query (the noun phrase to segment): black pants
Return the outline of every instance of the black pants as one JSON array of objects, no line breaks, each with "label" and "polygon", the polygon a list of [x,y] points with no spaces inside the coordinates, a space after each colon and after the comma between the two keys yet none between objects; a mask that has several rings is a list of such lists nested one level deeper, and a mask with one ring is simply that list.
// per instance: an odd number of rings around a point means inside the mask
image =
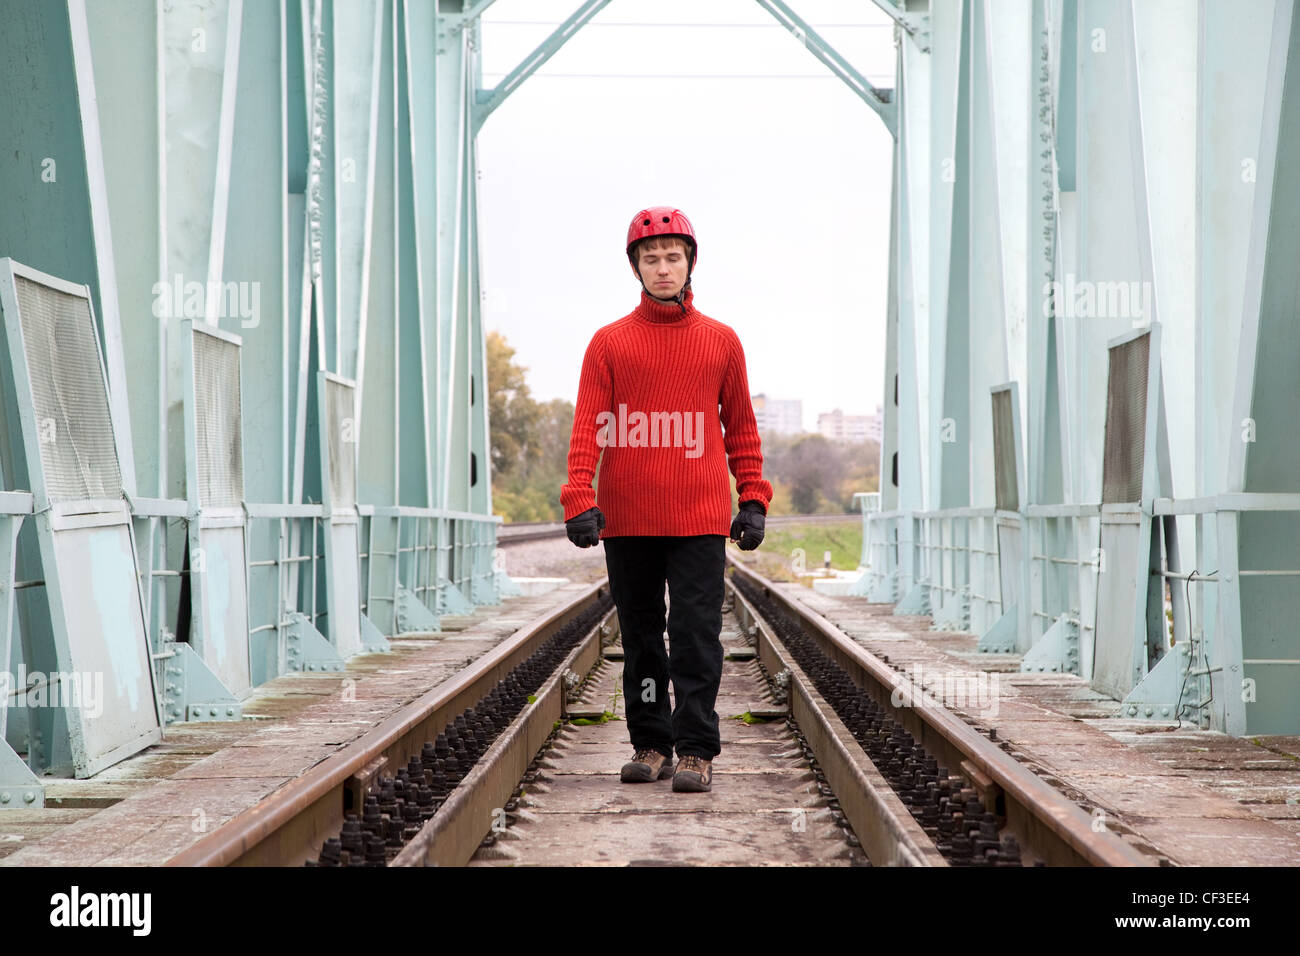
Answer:
[{"label": "black pants", "polygon": [[[678,756],[694,755],[711,760],[721,751],[717,713],[714,709],[722,672],[723,652],[720,638],[724,592],[725,535],[689,536],[622,536],[603,539],[611,592],[618,614],[624,651],[623,690],[633,749],[655,749],[671,758],[675,747]],[[663,639],[666,613],[670,652],[666,653]],[[670,711],[668,687],[671,678],[674,704]],[[664,600],[665,581],[669,592],[668,608]]]}]

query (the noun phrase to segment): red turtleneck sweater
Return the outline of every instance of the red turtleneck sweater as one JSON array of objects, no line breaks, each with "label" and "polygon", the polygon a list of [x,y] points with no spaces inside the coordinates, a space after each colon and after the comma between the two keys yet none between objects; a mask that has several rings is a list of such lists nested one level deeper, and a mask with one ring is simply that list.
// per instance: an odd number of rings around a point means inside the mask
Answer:
[{"label": "red turtleneck sweater", "polygon": [[[739,501],[758,500],[766,510],[772,496],[772,485],[762,477],[761,445],[750,399],[744,353],[734,329],[695,310],[689,289],[684,299],[685,312],[675,303],[662,303],[644,292],[634,312],[595,331],[584,357],[568,458],[568,482],[560,489],[565,521],[597,505],[607,521],[601,537],[644,535],[671,536],[729,534],[732,516],[728,464],[736,479]],[[599,460],[599,493],[591,488]]]}]

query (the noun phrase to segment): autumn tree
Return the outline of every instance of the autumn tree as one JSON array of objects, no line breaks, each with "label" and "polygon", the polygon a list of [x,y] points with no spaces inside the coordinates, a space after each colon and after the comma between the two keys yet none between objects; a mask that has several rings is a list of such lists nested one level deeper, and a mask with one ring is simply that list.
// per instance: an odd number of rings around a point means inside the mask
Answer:
[{"label": "autumn tree", "polygon": [[507,521],[559,521],[564,517],[559,499],[560,486],[567,480],[567,455],[574,414],[573,404],[560,398],[540,403],[532,398],[525,380],[527,368],[514,363],[515,351],[498,332],[489,332],[487,338],[490,443],[493,469],[493,510]]},{"label": "autumn tree", "polygon": [[855,511],[853,493],[878,490],[879,448],[877,442],[845,443],[831,442],[819,433],[805,433],[793,436],[763,433],[764,473],[774,486],[773,513],[806,514]]},{"label": "autumn tree", "polygon": [[538,407],[531,397],[525,378],[526,369],[513,361],[515,351],[497,331],[489,331],[486,338],[492,466],[494,479],[507,476],[537,460],[540,450],[537,440],[539,420]]}]

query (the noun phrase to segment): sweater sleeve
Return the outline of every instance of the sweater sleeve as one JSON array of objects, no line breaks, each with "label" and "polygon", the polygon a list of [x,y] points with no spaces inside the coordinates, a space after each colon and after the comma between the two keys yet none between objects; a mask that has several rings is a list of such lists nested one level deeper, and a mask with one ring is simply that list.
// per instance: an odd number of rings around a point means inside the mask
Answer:
[{"label": "sweater sleeve", "polygon": [[597,436],[604,426],[596,421],[599,414],[610,409],[612,398],[612,382],[605,352],[603,335],[597,334],[588,345],[583,362],[567,461],[568,482],[562,486],[560,496],[565,521],[594,507],[596,503],[596,496],[592,484],[602,448]]},{"label": "sweater sleeve", "polygon": [[762,459],[761,443],[750,397],[744,353],[738,338],[733,337],[729,361],[720,396],[721,401],[720,416],[724,431],[724,444],[730,470],[736,479],[739,502],[754,500],[761,503],[766,514],[773,492],[771,484],[762,477]]}]

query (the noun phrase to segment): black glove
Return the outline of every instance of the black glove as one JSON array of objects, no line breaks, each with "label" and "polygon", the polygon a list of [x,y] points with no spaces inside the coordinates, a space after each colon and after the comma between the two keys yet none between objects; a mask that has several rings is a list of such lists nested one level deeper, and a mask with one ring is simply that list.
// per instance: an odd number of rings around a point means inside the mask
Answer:
[{"label": "black glove", "polygon": [[605,519],[599,508],[594,507],[569,519],[565,522],[568,539],[577,546],[582,548],[593,547],[599,543],[599,531],[605,527]]},{"label": "black glove", "polygon": [[739,510],[732,523],[729,536],[731,540],[738,540],[740,549],[747,551],[756,549],[763,541],[765,529],[765,508],[760,502],[753,500],[746,500],[739,505]]}]

